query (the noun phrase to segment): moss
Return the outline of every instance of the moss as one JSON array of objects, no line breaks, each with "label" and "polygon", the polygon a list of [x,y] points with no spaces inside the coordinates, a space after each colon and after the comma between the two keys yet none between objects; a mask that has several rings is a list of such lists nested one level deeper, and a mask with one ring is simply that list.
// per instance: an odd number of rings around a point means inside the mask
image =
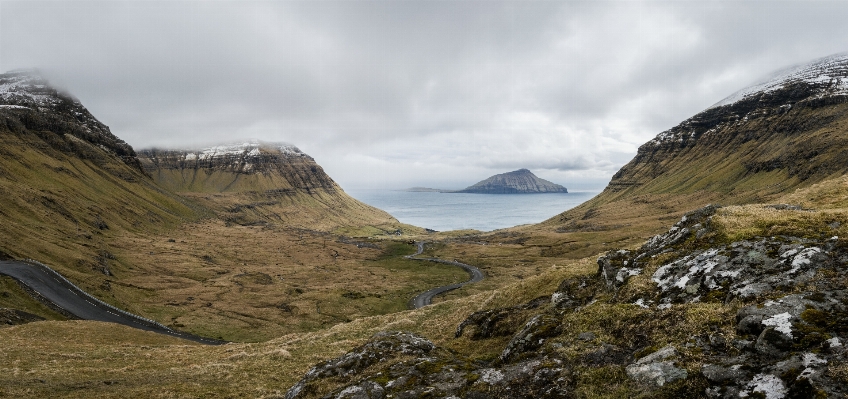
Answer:
[{"label": "moss", "polygon": [[825,312],[812,308],[808,308],[803,311],[800,315],[801,319],[810,324],[815,326],[822,327],[826,327],[830,324],[831,316]]},{"label": "moss", "polygon": [[666,385],[654,391],[641,395],[647,398],[666,399],[689,398],[694,398],[703,397],[705,391],[710,385],[709,381],[700,373],[688,370],[689,377],[683,380],[676,381]]},{"label": "moss", "polygon": [[711,291],[704,296],[703,301],[707,303],[723,303],[727,295],[725,291],[719,290]]},{"label": "moss", "polygon": [[623,367],[615,366],[605,366],[596,368],[579,368],[575,370],[576,379],[574,392],[576,397],[591,398],[615,398],[634,397],[635,391],[631,385]]}]

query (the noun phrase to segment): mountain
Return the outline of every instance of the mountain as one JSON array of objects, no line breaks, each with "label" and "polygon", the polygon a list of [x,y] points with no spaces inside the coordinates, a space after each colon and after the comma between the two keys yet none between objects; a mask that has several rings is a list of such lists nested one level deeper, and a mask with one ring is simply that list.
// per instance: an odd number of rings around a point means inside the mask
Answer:
[{"label": "mountain", "polygon": [[848,53],[825,58],[781,72],[766,81],[744,89],[659,135],[639,148],[636,157],[613,176],[606,191],[610,193],[673,192],[691,192],[701,190],[730,194],[742,201],[756,194],[765,195],[781,192],[793,187],[811,183],[848,170],[848,163],[843,163],[848,136],[844,135],[848,97]]},{"label": "mountain", "polygon": [[[88,293],[109,304],[180,330],[230,340],[255,340],[406,307],[407,291],[428,288],[427,271],[407,270],[393,274],[393,283],[365,302],[340,295],[346,290],[363,290],[373,284],[373,272],[385,269],[373,261],[382,251],[378,245],[349,237],[389,236],[422,230],[399,223],[386,213],[350,198],[311,158],[293,147],[254,143],[208,152],[148,152],[140,160],[133,148],[115,136],[75,98],[51,87],[45,79],[31,71],[0,74],[0,260],[34,259],[48,265]],[[38,301],[9,277],[0,276],[0,321],[18,323],[36,320],[65,318]]]},{"label": "mountain", "polygon": [[[565,231],[605,231],[619,225],[645,226],[632,231],[658,232],[663,227],[663,218],[671,219],[690,209],[710,203],[739,204],[771,201],[786,193],[848,172],[848,82],[848,54],[840,54],[813,61],[808,64],[784,70],[759,83],[743,89],[655,137],[640,147],[635,157],[615,174],[603,192],[586,203],[546,221],[539,227]],[[631,237],[637,241],[647,236]]]},{"label": "mountain", "polygon": [[197,205],[156,185],[143,170],[132,147],[112,134],[109,128],[98,120],[76,99],[51,87],[45,79],[34,71],[16,71],[0,75],[0,198],[3,204],[0,210],[0,258],[33,259],[49,264],[82,287],[107,301],[118,304],[116,290],[106,290],[114,274],[126,270],[114,264],[114,240],[125,235],[143,235],[170,229],[183,223],[199,220],[204,215]]},{"label": "mountain", "polygon": [[161,185],[177,192],[234,192],[275,190],[279,193],[290,191],[302,191],[308,193],[321,190],[332,192],[341,191],[337,185],[310,156],[306,155],[294,146],[289,144],[250,141],[241,143],[215,146],[196,150],[166,150],[152,149],[139,151],[139,157],[145,170]]},{"label": "mountain", "polygon": [[194,199],[218,211],[223,218],[240,225],[272,224],[329,231],[354,227],[370,226],[375,231],[392,232],[400,228],[400,223],[385,212],[357,201],[348,195],[323,170],[314,159],[291,144],[262,142],[254,140],[239,143],[186,150],[171,150],[151,149],[139,151],[139,159],[145,171],[161,186]]},{"label": "mountain", "polygon": [[458,191],[452,191],[458,193],[504,194],[548,193],[567,193],[567,189],[562,186],[543,179],[539,178],[527,169],[520,169],[511,172],[495,175],[466,188]]},{"label": "mountain", "polygon": [[17,70],[0,75],[0,110],[4,110],[11,114],[19,116],[27,129],[35,131],[51,131],[69,135],[105,150],[118,157],[125,163],[135,169],[141,169],[132,147],[111,133],[108,127],[99,121],[75,98],[52,87],[46,79],[35,70]]}]

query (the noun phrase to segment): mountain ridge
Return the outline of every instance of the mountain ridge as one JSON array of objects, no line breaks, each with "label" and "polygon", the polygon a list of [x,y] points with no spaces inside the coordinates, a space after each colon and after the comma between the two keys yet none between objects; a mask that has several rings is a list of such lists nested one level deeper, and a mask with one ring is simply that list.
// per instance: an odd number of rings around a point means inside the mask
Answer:
[{"label": "mountain ridge", "polygon": [[[96,118],[74,97],[51,86],[48,80],[36,70],[15,70],[0,75],[0,111],[15,115],[15,121],[9,126],[14,130],[26,129],[36,131],[52,131],[59,134],[66,134],[99,147],[117,156],[125,163],[135,169],[141,171],[141,166],[132,147],[112,133],[110,129]],[[54,147],[65,152],[73,151],[82,152],[72,144],[62,144],[53,140]]]},{"label": "mountain ridge", "polygon": [[614,174],[606,188],[596,197],[537,226],[542,229],[551,228],[557,231],[606,230],[616,225],[630,223],[651,225],[655,232],[662,228],[657,217],[678,217],[691,208],[717,202],[726,205],[767,202],[790,192],[848,172],[848,135],[843,134],[848,128],[848,93],[843,88],[848,79],[848,55],[839,54],[819,59],[764,80],[765,84],[753,85],[696,114],[641,145],[633,159]]}]

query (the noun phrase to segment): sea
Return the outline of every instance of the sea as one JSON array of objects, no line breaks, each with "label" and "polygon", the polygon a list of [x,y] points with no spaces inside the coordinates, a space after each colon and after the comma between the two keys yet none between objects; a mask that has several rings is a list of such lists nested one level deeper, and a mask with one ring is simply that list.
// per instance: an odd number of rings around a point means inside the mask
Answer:
[{"label": "sea", "polygon": [[482,194],[460,193],[414,192],[380,189],[351,189],[345,191],[358,200],[388,212],[401,222],[438,231],[469,229],[488,231],[525,224],[538,223],[576,206],[596,196],[599,191],[583,191],[564,193],[532,194]]}]

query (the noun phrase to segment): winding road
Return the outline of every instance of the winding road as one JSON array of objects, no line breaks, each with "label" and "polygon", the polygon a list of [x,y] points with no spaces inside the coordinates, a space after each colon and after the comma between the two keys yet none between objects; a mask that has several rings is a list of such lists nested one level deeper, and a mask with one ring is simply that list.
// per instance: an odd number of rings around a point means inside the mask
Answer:
[{"label": "winding road", "polygon": [[168,335],[210,345],[222,344],[226,341],[215,340],[173,330],[156,322],[124,311],[103,302],[92,296],[70,282],[52,269],[36,262],[30,263],[15,261],[0,261],[0,274],[11,277],[26,286],[30,292],[34,291],[41,301],[46,301],[81,319],[117,323],[127,326]]},{"label": "winding road", "polygon": [[[115,323],[139,329],[177,337],[200,343],[212,345],[222,344],[227,342],[176,331],[156,322],[114,307],[90,295],[66,279],[54,270],[38,262],[0,261],[0,275],[6,275],[21,283],[39,300],[51,304],[80,319]],[[415,254],[405,256],[406,259],[441,263],[456,266],[465,270],[471,277],[468,281],[434,288],[415,296],[410,302],[411,309],[417,309],[431,304],[432,298],[443,293],[483,280],[486,276],[478,268],[460,262],[435,258],[419,258],[424,249],[424,242],[416,242],[417,250]]]},{"label": "winding road", "polygon": [[460,288],[468,284],[479,282],[485,278],[483,272],[476,267],[456,261],[445,260],[437,258],[419,258],[417,256],[423,253],[425,242],[416,242],[417,246],[417,250],[415,254],[404,256],[405,259],[427,261],[452,265],[462,268],[471,276],[470,280],[460,283],[437,287],[422,293],[413,298],[410,302],[410,307],[414,310],[431,304],[432,298],[440,294],[456,289]]}]

